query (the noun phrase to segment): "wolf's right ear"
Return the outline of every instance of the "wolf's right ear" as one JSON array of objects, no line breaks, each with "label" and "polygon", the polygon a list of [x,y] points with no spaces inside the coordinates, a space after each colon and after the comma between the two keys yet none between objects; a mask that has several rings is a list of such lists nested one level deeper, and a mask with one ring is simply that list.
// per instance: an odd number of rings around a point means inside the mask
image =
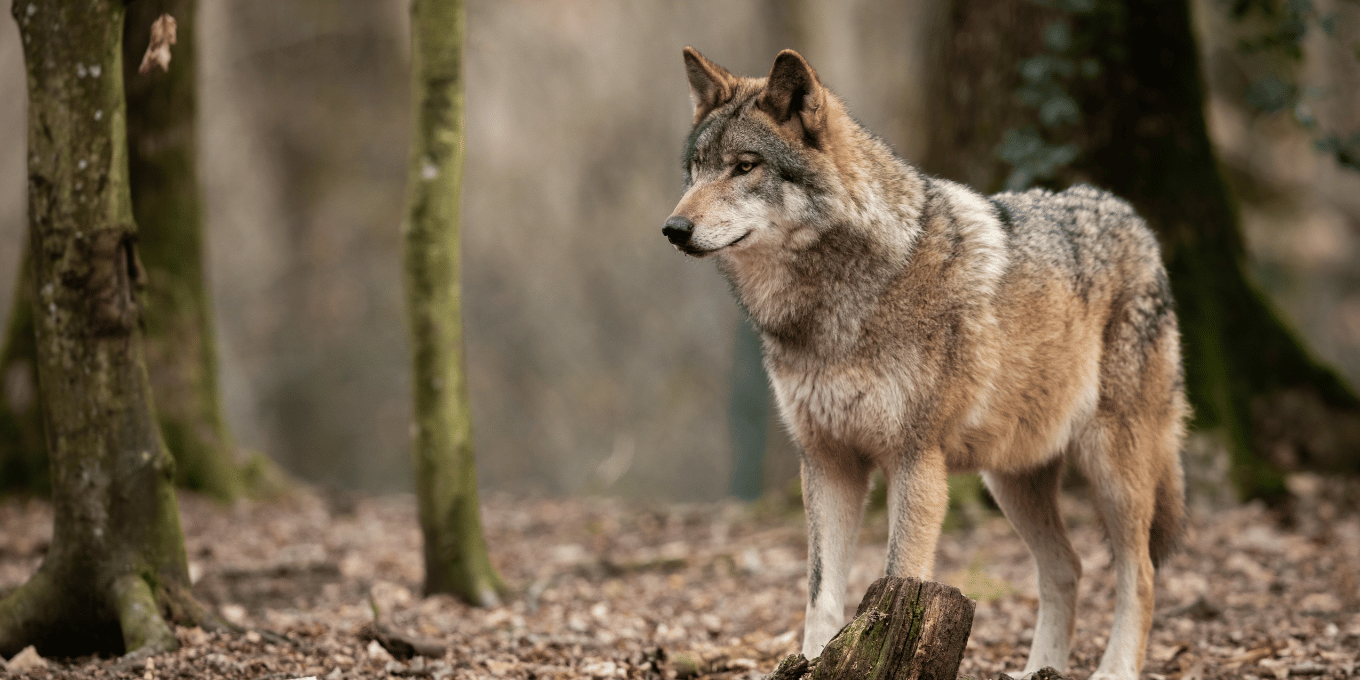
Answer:
[{"label": "wolf's right ear", "polygon": [[737,78],[722,67],[706,58],[693,48],[686,45],[683,53],[694,111],[694,123],[696,124],[712,111],[730,100],[734,93]]}]

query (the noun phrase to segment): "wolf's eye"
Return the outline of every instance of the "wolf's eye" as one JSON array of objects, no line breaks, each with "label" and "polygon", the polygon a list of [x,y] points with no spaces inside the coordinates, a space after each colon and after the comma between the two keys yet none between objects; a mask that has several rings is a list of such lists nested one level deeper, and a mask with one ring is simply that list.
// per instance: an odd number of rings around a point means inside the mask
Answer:
[{"label": "wolf's eye", "polygon": [[755,162],[745,161],[740,163],[736,167],[736,174],[740,175],[749,173],[755,166]]}]

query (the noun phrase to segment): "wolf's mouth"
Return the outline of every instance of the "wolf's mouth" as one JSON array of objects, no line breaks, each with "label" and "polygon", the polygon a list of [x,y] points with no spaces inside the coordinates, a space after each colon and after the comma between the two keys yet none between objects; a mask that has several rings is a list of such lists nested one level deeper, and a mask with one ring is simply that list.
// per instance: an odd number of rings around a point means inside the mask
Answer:
[{"label": "wolf's mouth", "polygon": [[676,247],[688,255],[701,258],[706,256],[736,245],[744,240],[752,234],[754,230],[749,230],[737,239],[730,243],[716,248],[707,250],[693,247],[688,244]]}]

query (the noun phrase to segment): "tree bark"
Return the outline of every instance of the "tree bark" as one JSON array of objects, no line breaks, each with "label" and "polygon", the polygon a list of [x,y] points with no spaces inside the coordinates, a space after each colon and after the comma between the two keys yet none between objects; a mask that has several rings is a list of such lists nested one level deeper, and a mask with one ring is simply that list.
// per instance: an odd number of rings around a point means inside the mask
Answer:
[{"label": "tree bark", "polygon": [[930,144],[922,163],[924,170],[989,193],[1002,190],[1008,171],[996,154],[1006,131],[1033,124],[1035,116],[1021,106],[1015,94],[1022,81],[1018,65],[1022,60],[1036,55],[1042,48],[1042,27],[1057,16],[1059,12],[1029,0],[997,0],[989,2],[952,2],[937,78],[929,84],[935,100],[941,103],[932,108]]},{"label": "tree bark", "polygon": [[[1198,56],[1186,0],[1096,0],[1093,12],[1070,15],[1023,0],[992,3],[956,3],[947,66],[938,91],[943,100],[940,135],[925,164],[926,170],[966,181],[985,191],[998,191],[1006,172],[995,152],[1006,131],[1036,120],[1014,94],[1020,83],[1018,64],[1044,51],[1044,31],[1056,21],[1071,21],[1076,43],[1088,46],[1089,56],[1099,62],[1100,75],[1070,82],[1083,119],[1066,136],[1081,147],[1081,155],[1051,183],[1056,186],[1089,181],[1130,201],[1161,238],[1181,321],[1187,385],[1197,428],[1217,434],[1229,449],[1233,481],[1243,498],[1280,498],[1285,494],[1282,462],[1272,455],[1284,445],[1293,451],[1291,464],[1302,468],[1360,470],[1360,444],[1346,437],[1360,426],[1360,402],[1334,372],[1318,363],[1244,273],[1245,255],[1236,207],[1221,179],[1207,132]],[[1324,411],[1336,437],[1312,437],[1303,423],[1279,426],[1281,417],[1300,404],[1309,412]],[[1334,442],[1328,449],[1316,445],[1316,441]]]},{"label": "tree bark", "polygon": [[412,6],[413,134],[408,173],[407,216],[403,225],[406,293],[412,346],[415,415],[414,466],[426,568],[425,593],[450,593],[471,604],[489,606],[496,604],[505,587],[490,562],[481,525],[462,332],[460,277],[460,196],[465,137],[462,50],[466,18],[461,0],[414,0]]},{"label": "tree bark", "polygon": [[208,619],[189,592],[187,564],[173,488],[174,463],[159,438],[142,353],[137,287],[142,279],[128,185],[121,55],[123,3],[97,0],[75,6],[56,0],[25,0],[12,6],[23,40],[29,100],[28,181],[30,255],[32,259],[38,378],[53,485],[54,532],[48,553],[33,578],[0,602],[0,654],[8,656],[33,643],[41,654],[64,656],[125,651],[144,656],[177,646],[166,617],[190,623]]},{"label": "tree bark", "polygon": [[20,490],[43,495],[50,494],[49,469],[39,399],[31,285],[31,263],[29,257],[23,254],[14,290],[13,303],[0,356],[0,493]]},{"label": "tree bark", "polygon": [[[220,407],[212,316],[203,269],[202,209],[196,171],[195,3],[191,0],[137,0],[128,4],[123,49],[130,183],[145,279],[141,293],[144,310],[143,343],[161,433],[176,461],[177,483],[225,501],[238,497],[248,483],[235,458],[235,448]],[[47,455],[38,408],[23,397],[36,391],[36,377],[32,372],[35,353],[29,297],[30,258],[24,254],[0,366],[9,397],[0,406],[0,489],[23,489],[38,493],[48,493]],[[177,21],[178,35],[171,69],[137,73],[153,22],[164,11]],[[258,458],[250,463],[262,486],[277,482],[279,475],[269,462]]]},{"label": "tree bark", "polygon": [[[139,248],[145,272],[143,345],[161,433],[175,458],[178,484],[228,501],[241,494],[242,478],[219,401],[215,336],[203,264],[203,214],[196,162],[196,0],[135,0],[127,4],[123,49],[123,73],[128,112],[127,127],[129,177],[134,218],[140,235]],[[145,73],[137,72],[150,38],[152,23],[163,13],[171,14],[177,26],[177,36],[168,70],[153,67]]]},{"label": "tree bark", "polygon": [[800,654],[787,657],[767,680],[825,679],[864,680],[955,679],[970,633],[976,603],[951,586],[912,578],[884,577],[871,585],[857,610],[856,617],[827,644],[820,658],[809,662]]}]

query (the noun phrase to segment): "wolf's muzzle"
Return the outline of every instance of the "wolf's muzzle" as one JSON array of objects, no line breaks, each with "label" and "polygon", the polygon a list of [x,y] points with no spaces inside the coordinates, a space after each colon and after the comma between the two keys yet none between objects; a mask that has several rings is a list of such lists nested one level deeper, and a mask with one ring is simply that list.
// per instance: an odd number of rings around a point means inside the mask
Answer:
[{"label": "wolf's muzzle", "polygon": [[681,216],[672,216],[665,223],[662,232],[668,239],[673,244],[677,246],[684,246],[689,242],[694,230],[694,225],[691,220]]}]

